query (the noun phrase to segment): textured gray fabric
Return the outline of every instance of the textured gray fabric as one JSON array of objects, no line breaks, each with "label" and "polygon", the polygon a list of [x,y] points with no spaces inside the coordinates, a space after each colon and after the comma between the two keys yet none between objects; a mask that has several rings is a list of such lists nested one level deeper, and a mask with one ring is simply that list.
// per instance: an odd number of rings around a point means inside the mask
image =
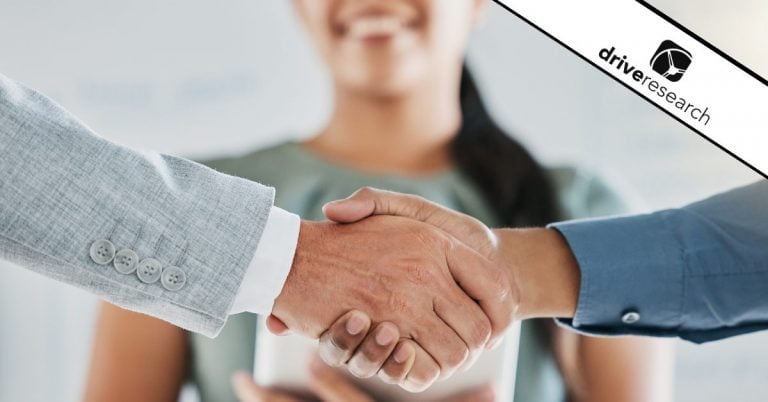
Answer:
[{"label": "textured gray fabric", "polygon": [[[272,206],[274,190],[257,183],[219,173],[194,162],[166,155],[131,150],[100,138],[78,120],[48,98],[0,75],[0,257],[59,281],[66,282],[96,294],[117,305],[157,317],[189,330],[213,337],[223,326],[245,271],[252,258]],[[98,265],[90,258],[89,247],[98,239],[108,239],[118,248],[131,248],[142,258],[155,258],[164,265],[175,265],[186,273],[186,285],[178,291],[169,291],[158,282],[150,284],[142,283],[135,274],[121,275],[112,264]]]}]

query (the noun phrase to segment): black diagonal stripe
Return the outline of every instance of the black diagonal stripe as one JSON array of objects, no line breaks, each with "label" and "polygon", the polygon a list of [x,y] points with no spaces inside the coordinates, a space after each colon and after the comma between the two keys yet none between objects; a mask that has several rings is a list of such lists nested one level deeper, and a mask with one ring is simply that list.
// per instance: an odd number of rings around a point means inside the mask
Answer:
[{"label": "black diagonal stripe", "polygon": [[[503,3],[499,0],[492,0],[497,4],[543,34],[591,65],[604,73],[617,82],[638,95],[647,101],[715,146],[766,179],[768,179],[768,175],[695,128],[671,112],[662,107],[640,92],[614,76],[609,72],[546,31]],[[761,83],[768,86],[768,81],[733,59],[729,56],[679,24],[672,19],[641,0],[635,0],[639,3],[648,8],[659,16],[685,32],[698,41],[712,50],[725,59],[755,78]]]}]

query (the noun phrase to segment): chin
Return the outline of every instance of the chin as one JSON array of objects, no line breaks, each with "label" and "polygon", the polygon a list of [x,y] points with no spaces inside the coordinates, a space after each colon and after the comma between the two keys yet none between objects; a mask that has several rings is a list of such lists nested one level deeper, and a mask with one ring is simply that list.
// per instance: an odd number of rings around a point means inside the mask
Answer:
[{"label": "chin", "polygon": [[345,71],[337,75],[337,80],[343,87],[350,88],[355,92],[376,97],[398,97],[416,89],[420,82],[425,82],[427,69],[408,62],[396,62],[378,61],[374,63],[365,63],[364,65],[349,63],[344,67]]}]

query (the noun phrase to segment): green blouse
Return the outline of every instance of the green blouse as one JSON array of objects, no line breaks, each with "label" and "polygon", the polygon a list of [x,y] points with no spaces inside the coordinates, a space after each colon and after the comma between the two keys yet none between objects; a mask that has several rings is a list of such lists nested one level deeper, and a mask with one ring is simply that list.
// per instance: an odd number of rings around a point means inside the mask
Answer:
[{"label": "green blouse", "polygon": [[[422,177],[411,177],[371,174],[341,166],[314,154],[297,143],[290,142],[241,156],[207,161],[202,163],[222,172],[260,182],[278,188],[275,204],[306,219],[317,220],[324,219],[320,206],[329,201],[346,197],[361,187],[368,186],[419,195],[453,209],[472,215],[491,227],[498,226],[488,205],[477,188],[457,170],[453,169]],[[230,376],[237,370],[252,371],[256,332],[256,315],[245,313],[230,317],[225,327],[215,340],[189,333],[191,357],[190,372],[191,380],[197,387],[203,401],[237,401],[230,387]],[[516,383],[515,401],[537,401],[552,402],[564,400],[564,385],[553,358],[543,323],[532,320],[522,324]],[[562,212],[567,219],[607,215],[622,212],[622,203],[603,183],[592,176],[571,168],[556,168],[547,170],[557,190]]]}]

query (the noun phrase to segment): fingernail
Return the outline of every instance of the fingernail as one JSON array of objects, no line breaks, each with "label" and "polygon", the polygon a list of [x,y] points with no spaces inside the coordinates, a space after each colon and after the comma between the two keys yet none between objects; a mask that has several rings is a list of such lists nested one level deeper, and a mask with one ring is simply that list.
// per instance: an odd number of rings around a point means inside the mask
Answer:
[{"label": "fingernail", "polygon": [[376,343],[381,346],[386,346],[391,344],[394,340],[395,336],[392,331],[386,328],[380,328],[375,337]]},{"label": "fingernail", "polygon": [[346,324],[346,328],[347,332],[351,335],[356,335],[360,333],[364,328],[366,324],[366,320],[362,316],[360,313],[354,312],[350,317]]},{"label": "fingernail", "polygon": [[402,344],[396,351],[393,357],[396,362],[400,364],[404,364],[409,358],[412,353],[412,348],[406,344]]}]

